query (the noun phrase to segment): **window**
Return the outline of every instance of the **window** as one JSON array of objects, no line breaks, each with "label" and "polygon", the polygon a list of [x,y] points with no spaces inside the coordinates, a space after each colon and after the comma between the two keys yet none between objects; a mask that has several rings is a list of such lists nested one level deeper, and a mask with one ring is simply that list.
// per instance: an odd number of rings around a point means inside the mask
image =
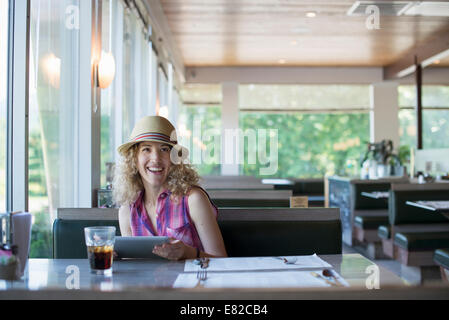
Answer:
[{"label": "window", "polygon": [[369,100],[369,86],[363,85],[268,85],[270,84],[256,85],[239,85],[239,106],[241,111],[271,111],[277,111],[299,110],[303,112],[310,111],[338,111],[361,110],[368,110],[370,105]]},{"label": "window", "polygon": [[[449,86],[435,86],[429,85],[422,88],[423,122],[423,148],[427,149],[436,148],[449,148],[449,143],[447,139],[449,135]],[[398,87],[399,112],[400,130],[400,142],[401,146],[415,147],[417,142],[416,115],[414,110],[416,103],[416,90],[415,86],[410,86],[404,85]]]},{"label": "window", "polygon": [[147,115],[155,114],[156,98],[156,89],[157,57],[153,50],[146,34],[144,24],[133,10],[127,10],[122,1],[108,0],[102,0],[102,52],[108,52],[114,56],[116,68],[115,77],[109,88],[101,90],[101,186],[105,187],[110,183],[106,176],[107,167],[116,161],[117,147],[128,139],[136,121]]},{"label": "window", "polygon": [[66,10],[69,6],[78,7],[78,1],[72,0],[40,0],[31,2],[30,58],[29,91],[29,209],[33,216],[32,235],[30,253],[30,257],[51,257],[51,225],[56,216],[56,208],[61,207],[73,207],[74,187],[74,170],[75,122],[76,116],[74,111],[78,109],[79,57],[79,28],[68,28],[66,24]]},{"label": "window", "polygon": [[[101,186],[103,187],[110,183],[110,176],[107,180],[106,174],[108,163],[113,163],[115,160],[117,146],[122,143],[121,129],[122,127],[121,121],[122,117],[121,113],[122,109],[122,82],[123,72],[122,68],[123,64],[119,62],[123,56],[123,26],[124,8],[121,1],[104,0],[102,4],[102,53],[110,53],[114,57],[116,70],[114,79],[109,87],[101,90]],[[116,128],[119,128],[119,132],[116,132]]]},{"label": "window", "polygon": [[[239,90],[239,100],[240,114],[239,125],[243,132],[248,129],[278,129],[278,169],[274,176],[281,177],[297,177],[305,178],[322,177],[326,174],[357,175],[360,161],[369,140],[369,86],[337,85],[240,85]],[[241,174],[248,175],[260,176],[261,163],[249,164],[246,160],[241,168]],[[244,144],[245,156],[248,152],[248,143]],[[267,150],[268,155],[272,150]]]},{"label": "window", "polygon": [[[297,112],[291,113],[260,113],[240,112],[240,128],[244,131],[248,129],[278,129],[278,169],[274,176],[282,178],[294,177],[299,178],[322,178],[325,174],[350,175],[357,175],[361,156],[366,148],[366,143],[369,139],[369,113],[318,113],[314,114]],[[241,174],[246,175],[261,176],[260,168],[267,167],[260,163],[250,164],[245,160]],[[248,144],[245,143],[244,155],[248,154]],[[267,155],[274,151],[267,149]]]},{"label": "window", "polygon": [[149,86],[148,91],[150,94],[150,98],[149,102],[150,112],[151,115],[155,115],[156,113],[157,97],[157,76],[158,70],[157,66],[158,64],[157,60],[157,56],[155,52],[152,48],[152,46],[150,46],[150,55],[151,61],[149,66],[149,70],[148,74],[150,78]]},{"label": "window", "polygon": [[220,161],[221,143],[221,104],[222,98],[220,85],[189,84],[184,86],[180,93],[182,102],[179,108],[178,127],[177,127],[179,143],[189,149],[190,161],[198,170],[199,175],[221,175]]},{"label": "window", "polygon": [[123,95],[122,100],[122,123],[123,127],[122,136],[122,142],[128,139],[134,125],[137,120],[146,115],[155,114],[155,111],[153,103],[154,99],[154,93],[152,89],[154,85],[153,73],[152,69],[154,65],[154,57],[152,52],[151,45],[144,33],[144,23],[130,10],[125,10],[124,17],[123,41],[122,84]]},{"label": "window", "polygon": [[159,108],[158,115],[168,118],[169,117],[168,96],[168,80],[166,75],[164,71],[160,66],[158,69],[158,92]]},{"label": "window", "polygon": [[0,4],[0,212],[6,212],[6,136],[7,129],[6,127],[7,117],[7,80],[8,76],[7,72],[8,56],[8,1],[1,1]]}]

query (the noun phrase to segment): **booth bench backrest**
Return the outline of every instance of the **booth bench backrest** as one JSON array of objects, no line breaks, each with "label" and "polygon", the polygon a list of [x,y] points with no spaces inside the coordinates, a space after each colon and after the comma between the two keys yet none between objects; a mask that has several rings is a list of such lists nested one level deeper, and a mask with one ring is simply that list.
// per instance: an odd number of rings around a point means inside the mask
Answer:
[{"label": "booth bench backrest", "polygon": [[406,204],[406,201],[433,200],[449,200],[449,184],[443,183],[434,184],[427,184],[419,185],[415,184],[397,185],[393,184],[390,191],[389,202],[389,221],[391,225],[412,224],[420,224],[444,222],[448,221],[443,215],[412,206]]},{"label": "booth bench backrest", "polygon": [[361,192],[377,192],[375,191],[383,192],[388,192],[391,186],[391,183],[359,183],[357,184],[353,184],[352,192],[352,196],[351,198],[353,202],[352,206],[354,210],[370,210],[387,209],[388,205],[387,201],[377,199],[373,199],[362,195]]},{"label": "booth bench backrest", "polygon": [[[341,254],[342,249],[341,230],[341,225],[339,217],[339,209],[334,208],[221,208],[218,220],[219,226],[223,236],[228,255],[234,257],[253,256],[305,255],[314,253],[321,254]],[[67,208],[58,210],[58,216],[53,225],[53,258],[87,258],[83,229],[88,226],[112,225],[117,227],[116,235],[121,235],[117,219],[117,209],[77,209]],[[107,214],[98,210],[107,210]]]},{"label": "booth bench backrest", "polygon": [[223,207],[290,207],[290,198],[292,195],[292,190],[247,190],[243,189],[239,190],[238,189],[232,190],[207,190],[210,197],[215,205],[220,208]]}]

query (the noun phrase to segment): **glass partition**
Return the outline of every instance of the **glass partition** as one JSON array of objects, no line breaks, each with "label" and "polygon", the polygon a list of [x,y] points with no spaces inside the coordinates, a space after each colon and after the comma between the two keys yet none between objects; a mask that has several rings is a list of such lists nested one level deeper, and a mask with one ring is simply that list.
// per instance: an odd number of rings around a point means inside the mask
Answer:
[{"label": "glass partition", "polygon": [[8,55],[8,22],[9,24],[8,15],[9,8],[8,5],[8,1],[1,1],[0,4],[0,212],[6,212],[6,143],[7,135],[6,137],[7,129],[7,101]]},{"label": "glass partition", "polygon": [[[423,123],[423,149],[445,148],[449,148],[449,142],[447,138],[449,135],[449,86],[427,85],[422,87]],[[416,102],[416,90],[415,86],[402,85],[398,87],[398,95],[400,131],[400,145],[406,147],[416,147],[417,139],[416,116],[415,108]]]},{"label": "glass partition", "polygon": [[67,19],[67,12],[79,14],[78,0],[42,0],[40,1],[31,1],[29,75],[29,209],[33,216],[32,236],[30,252],[30,257],[51,257],[52,244],[51,239],[51,225],[56,216],[56,208],[61,207],[72,207],[74,200],[74,153],[77,139],[75,135],[75,123],[79,94],[78,86],[79,80],[79,52],[80,48],[79,33],[79,27],[75,20]]}]

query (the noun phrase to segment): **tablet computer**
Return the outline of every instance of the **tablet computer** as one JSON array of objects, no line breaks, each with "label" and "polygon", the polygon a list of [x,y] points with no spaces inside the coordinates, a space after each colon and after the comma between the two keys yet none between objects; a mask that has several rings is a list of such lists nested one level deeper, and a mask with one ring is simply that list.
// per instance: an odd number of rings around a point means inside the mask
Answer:
[{"label": "tablet computer", "polygon": [[119,259],[124,258],[144,258],[148,259],[153,258],[161,258],[161,257],[152,253],[153,247],[156,245],[160,245],[168,241],[169,238],[165,236],[141,236],[127,237],[117,236],[115,238],[114,251],[116,252]]}]

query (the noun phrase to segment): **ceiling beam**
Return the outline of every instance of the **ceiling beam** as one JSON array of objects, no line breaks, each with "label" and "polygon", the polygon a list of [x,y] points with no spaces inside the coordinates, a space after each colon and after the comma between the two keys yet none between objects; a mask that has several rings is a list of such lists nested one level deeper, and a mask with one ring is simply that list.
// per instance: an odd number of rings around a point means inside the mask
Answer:
[{"label": "ceiling beam", "polygon": [[424,68],[432,64],[437,60],[442,59],[449,56],[449,33],[445,33],[418,47],[412,48],[406,55],[390,65],[384,67],[384,80],[392,80],[402,78],[413,73],[416,69],[415,64],[415,55],[418,64]]},{"label": "ceiling beam", "polygon": [[234,82],[254,84],[260,83],[283,84],[369,84],[383,81],[382,67],[186,67],[186,83],[211,83]]}]

